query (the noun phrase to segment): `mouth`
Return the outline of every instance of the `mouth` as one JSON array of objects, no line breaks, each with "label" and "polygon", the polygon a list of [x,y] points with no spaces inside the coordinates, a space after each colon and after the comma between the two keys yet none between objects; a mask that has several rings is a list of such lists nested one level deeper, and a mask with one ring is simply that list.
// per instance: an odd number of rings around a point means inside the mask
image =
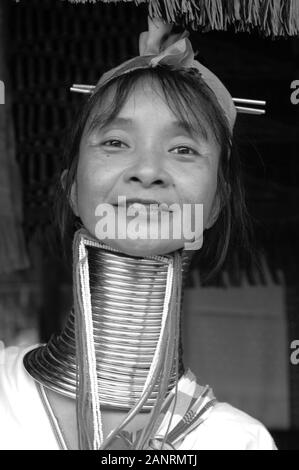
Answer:
[{"label": "mouth", "polygon": [[124,200],[119,203],[121,204],[115,204],[118,205],[128,205],[137,203],[146,205],[153,204],[160,204],[160,202],[156,200],[152,199],[134,198],[127,198],[129,199],[124,198]]},{"label": "mouth", "polygon": [[112,204],[116,207],[123,207],[128,208],[130,205],[131,207],[135,205],[138,206],[142,205],[143,206],[148,210],[146,211],[160,211],[171,212],[173,211],[169,208],[167,203],[152,199],[133,198],[129,198],[119,202],[120,203]]}]

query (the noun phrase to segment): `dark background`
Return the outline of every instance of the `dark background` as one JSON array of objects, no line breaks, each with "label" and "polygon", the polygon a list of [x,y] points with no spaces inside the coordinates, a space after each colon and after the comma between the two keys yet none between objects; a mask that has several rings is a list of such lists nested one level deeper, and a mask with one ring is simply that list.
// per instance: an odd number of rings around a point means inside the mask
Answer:
[{"label": "dark background", "polygon": [[[61,250],[56,242],[57,237],[52,228],[55,185],[67,129],[82,99],[81,95],[69,93],[69,87],[74,83],[94,84],[104,71],[138,54],[138,34],[147,29],[147,11],[145,6],[137,7],[132,4],[71,4],[57,0],[25,0],[18,3],[7,1],[7,53],[13,102],[13,113],[17,144],[17,158],[21,171],[23,186],[24,231],[33,262],[33,269],[19,278],[18,282],[34,283],[40,289],[43,301],[36,314],[42,340],[47,340],[52,332],[60,328],[62,318],[70,303],[70,271],[63,261]],[[242,115],[238,117],[237,133],[245,176],[248,206],[254,221],[258,247],[263,249],[267,267],[273,282],[278,282],[277,272],[282,272],[285,280],[285,293],[289,340],[299,339],[299,275],[298,270],[299,236],[299,189],[298,185],[299,107],[290,103],[291,82],[299,77],[299,38],[263,39],[256,30],[253,34],[227,32],[191,33],[193,48],[199,52],[197,58],[217,74],[235,97],[262,99],[267,100],[267,114],[261,117]],[[299,366],[289,365],[291,423],[290,432],[272,432],[280,448],[299,448],[298,430],[299,426]],[[225,267],[232,285],[240,283],[234,268],[234,261],[229,260]],[[247,270],[246,275],[250,283],[267,283],[265,279]],[[210,282],[216,285],[222,285],[222,272]]]}]

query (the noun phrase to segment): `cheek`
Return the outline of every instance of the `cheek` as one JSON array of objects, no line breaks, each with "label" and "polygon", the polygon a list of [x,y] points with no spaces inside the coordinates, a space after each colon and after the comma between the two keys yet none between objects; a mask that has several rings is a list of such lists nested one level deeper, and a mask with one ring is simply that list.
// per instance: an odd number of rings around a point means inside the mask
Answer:
[{"label": "cheek", "polygon": [[79,215],[84,226],[92,233],[94,233],[94,229],[96,222],[96,216],[95,214],[97,206],[106,201],[108,192],[111,187],[111,181],[102,169],[98,167],[96,168],[91,165],[82,164],[78,166],[77,177],[77,203]]},{"label": "cheek", "polygon": [[78,172],[77,179],[77,188],[78,206],[81,211],[84,211],[86,205],[92,203],[98,196],[101,185],[97,185],[96,182],[97,181],[96,174],[85,169],[84,171]]},{"label": "cheek", "polygon": [[190,173],[185,181],[184,187],[181,187],[181,198],[184,203],[197,204],[203,204],[203,222],[204,226],[205,226],[209,218],[214,201],[217,189],[217,171],[209,172],[211,171],[198,171],[192,173],[192,177],[190,177]]}]

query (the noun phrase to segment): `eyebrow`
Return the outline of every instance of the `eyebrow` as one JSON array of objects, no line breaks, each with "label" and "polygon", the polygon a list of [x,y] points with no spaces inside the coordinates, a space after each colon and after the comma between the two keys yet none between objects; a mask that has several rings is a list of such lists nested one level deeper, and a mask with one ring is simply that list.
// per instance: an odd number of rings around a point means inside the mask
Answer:
[{"label": "eyebrow", "polygon": [[[194,138],[199,135],[203,139],[207,140],[207,135],[204,129],[201,127],[197,129],[186,121],[180,120],[171,121],[169,125],[167,125],[167,130],[173,128],[179,131],[182,131],[191,137]],[[120,117],[116,117],[111,120],[105,121],[101,123],[98,123],[99,130],[102,130],[109,126],[115,125],[117,126],[128,127],[126,128],[133,127],[134,123],[133,119],[129,118]]]}]

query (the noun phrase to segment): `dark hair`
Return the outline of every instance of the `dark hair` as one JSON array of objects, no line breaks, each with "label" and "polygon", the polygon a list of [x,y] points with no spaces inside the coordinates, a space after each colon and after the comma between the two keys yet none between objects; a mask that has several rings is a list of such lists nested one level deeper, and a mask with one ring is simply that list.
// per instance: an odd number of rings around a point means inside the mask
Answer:
[{"label": "dark hair", "polygon": [[[89,129],[109,123],[117,116],[134,86],[142,79],[157,81],[163,92],[166,102],[170,108],[179,119],[188,123],[192,128],[205,134],[211,129],[221,149],[218,171],[218,180],[217,189],[221,204],[221,211],[215,225],[205,232],[203,248],[196,254],[195,259],[203,266],[202,273],[203,279],[210,277],[222,266],[231,245],[236,251],[237,245],[250,251],[248,214],[246,209],[239,158],[234,148],[233,137],[226,117],[214,93],[206,84],[196,69],[179,69],[173,70],[166,66],[159,66],[154,68],[135,70],[112,80],[107,84],[99,88],[85,103],[79,113],[71,130],[64,154],[63,169],[68,169],[64,189],[60,183],[57,192],[56,213],[57,221],[63,240],[68,240],[73,237],[74,230],[78,227],[78,222],[69,204],[69,197],[72,184],[76,176],[80,143],[85,126]],[[108,90],[114,85],[111,101],[104,111],[101,106]],[[94,114],[95,109],[100,112]]]}]

